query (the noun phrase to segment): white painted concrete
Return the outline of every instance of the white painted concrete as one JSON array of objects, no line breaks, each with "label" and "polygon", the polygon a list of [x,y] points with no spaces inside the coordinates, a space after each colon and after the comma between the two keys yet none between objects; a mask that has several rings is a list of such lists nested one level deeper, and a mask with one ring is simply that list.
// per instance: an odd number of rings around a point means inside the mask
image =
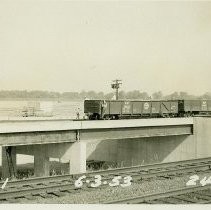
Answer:
[{"label": "white painted concrete", "polygon": [[81,128],[82,129],[89,129],[108,128],[120,128],[139,127],[149,127],[175,125],[192,125],[193,123],[193,118],[153,118],[149,119],[144,119],[118,120],[100,120],[96,122],[97,121],[82,121]]},{"label": "white painted concrete", "polygon": [[0,121],[0,133],[4,133],[25,132],[48,131],[70,130],[83,129],[89,129],[112,128],[119,128],[142,127],[150,127],[159,126],[182,125],[188,125],[193,124],[193,118],[157,118],[153,119],[143,119],[121,120],[100,120],[96,122],[97,121],[83,121],[61,120],[8,120]]},{"label": "white painted concrete", "polygon": [[42,121],[44,120],[38,121],[39,120],[27,121],[22,121],[18,120],[20,121],[0,121],[0,133],[6,133],[23,132],[27,132],[46,131],[51,131],[68,130],[72,130],[77,129],[81,127],[81,125],[80,121],[62,120],[48,120]]},{"label": "white painted concrete", "polygon": [[[86,173],[86,143],[82,142],[77,142],[72,144],[68,152],[70,154],[68,154],[70,162],[70,174]],[[64,159],[66,159],[65,156]]]}]

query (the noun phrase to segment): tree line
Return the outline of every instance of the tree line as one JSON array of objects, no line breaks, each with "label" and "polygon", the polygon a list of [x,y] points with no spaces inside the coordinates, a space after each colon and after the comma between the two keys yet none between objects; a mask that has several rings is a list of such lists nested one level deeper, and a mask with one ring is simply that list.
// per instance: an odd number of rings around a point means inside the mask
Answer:
[{"label": "tree line", "polygon": [[[107,93],[101,92],[90,91],[72,92],[63,92],[63,93],[47,91],[42,91],[12,90],[9,91],[5,90],[1,90],[0,93],[0,99],[9,99],[7,98],[14,99],[44,99],[65,100],[84,100],[85,98],[90,99],[114,99],[114,92]],[[132,91],[127,91],[129,92],[121,91],[119,93],[119,99],[128,99],[149,100],[153,99],[157,100],[161,99],[165,100],[166,99],[211,99],[211,92],[208,92],[204,94],[199,96],[191,95],[186,92],[174,92],[168,95],[164,95],[161,91],[154,92],[151,96],[146,92],[142,92],[138,90],[134,90]]]}]

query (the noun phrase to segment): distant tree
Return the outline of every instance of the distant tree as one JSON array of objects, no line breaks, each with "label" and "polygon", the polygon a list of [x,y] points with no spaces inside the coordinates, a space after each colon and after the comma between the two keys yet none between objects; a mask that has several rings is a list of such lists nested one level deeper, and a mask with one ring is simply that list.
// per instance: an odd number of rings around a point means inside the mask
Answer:
[{"label": "distant tree", "polygon": [[60,93],[56,92],[49,92],[49,97],[52,98],[59,98],[60,97]]},{"label": "distant tree", "polygon": [[182,99],[189,99],[190,98],[187,92],[180,92],[179,94],[179,98]]},{"label": "distant tree", "polygon": [[69,99],[78,99],[79,98],[79,94],[76,92],[66,92],[62,93],[62,98]]},{"label": "distant tree", "polygon": [[149,96],[147,92],[141,92],[140,95],[140,99],[145,100],[149,98]]},{"label": "distant tree", "polygon": [[87,93],[87,97],[90,99],[96,99],[97,97],[97,95],[95,91],[88,91]]},{"label": "distant tree", "polygon": [[163,97],[163,95],[161,91],[160,91],[153,93],[152,96],[153,99],[162,99]]},{"label": "distant tree", "polygon": [[84,91],[83,89],[83,91],[79,93],[79,97],[77,98],[84,99],[86,98],[91,99],[98,99],[99,98],[98,94],[94,91]]},{"label": "distant tree", "polygon": [[119,94],[119,99],[125,99],[126,97],[126,93],[124,91],[120,91]]},{"label": "distant tree", "polygon": [[206,93],[201,96],[200,95],[200,99],[211,99],[211,92],[208,92]]},{"label": "distant tree", "polygon": [[[88,91],[84,91],[84,90],[79,93],[77,92],[66,92],[62,93],[50,91],[45,91],[35,90],[31,91],[23,90],[0,90],[0,99],[15,98],[25,99],[29,98],[38,99],[49,99],[47,98],[56,99],[60,98],[59,99],[71,100],[80,99],[84,101],[85,97],[91,99],[106,99],[111,100],[115,96],[114,92],[109,93],[105,94],[101,91],[102,92]],[[191,95],[186,92],[182,91],[178,93],[179,92],[175,92],[171,94],[164,96],[161,91],[159,91],[152,94],[152,98],[155,99],[207,99],[211,99],[211,92],[207,92],[204,94],[200,96]],[[119,91],[119,99],[130,99],[147,100],[151,99],[147,92],[140,92],[139,90],[136,90],[127,92],[123,91]]]},{"label": "distant tree", "polygon": [[87,98],[87,92],[83,90],[83,92],[82,90],[79,94],[79,98],[81,99],[85,99],[86,96]]},{"label": "distant tree", "polygon": [[166,99],[173,99],[171,100],[179,99],[179,95],[178,92],[175,92],[171,94],[164,97]]},{"label": "distant tree", "polygon": [[114,94],[115,93],[107,93],[109,94],[105,94],[105,99],[110,100],[113,98]]},{"label": "distant tree", "polygon": [[99,99],[104,99],[104,94],[101,90],[101,92],[98,92],[96,95],[98,100]]},{"label": "distant tree", "polygon": [[140,91],[136,90],[132,91],[127,92],[126,97],[128,99],[140,99],[141,95],[140,96]]}]

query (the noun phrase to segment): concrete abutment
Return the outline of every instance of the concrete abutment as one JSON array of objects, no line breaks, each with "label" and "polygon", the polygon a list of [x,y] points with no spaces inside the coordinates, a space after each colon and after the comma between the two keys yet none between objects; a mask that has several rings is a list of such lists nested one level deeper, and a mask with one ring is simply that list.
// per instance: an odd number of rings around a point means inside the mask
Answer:
[{"label": "concrete abutment", "polygon": [[87,143],[87,159],[93,160],[104,161],[112,161],[117,162],[117,165],[127,167],[127,166],[158,163],[179,161],[193,159],[202,158],[206,158],[211,157],[211,117],[194,117],[193,131],[193,135],[178,135],[168,136],[146,137],[131,139],[108,140],[96,141],[91,141]]}]

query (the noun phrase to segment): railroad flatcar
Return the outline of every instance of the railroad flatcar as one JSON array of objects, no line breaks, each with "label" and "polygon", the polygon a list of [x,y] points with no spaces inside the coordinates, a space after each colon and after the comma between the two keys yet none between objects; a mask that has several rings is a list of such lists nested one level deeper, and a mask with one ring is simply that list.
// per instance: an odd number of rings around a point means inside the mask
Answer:
[{"label": "railroad flatcar", "polygon": [[137,118],[170,117],[177,117],[192,116],[198,114],[211,114],[211,100],[147,100],[141,101],[135,100],[131,101],[125,100],[84,100],[84,113],[91,119],[112,119]]}]

